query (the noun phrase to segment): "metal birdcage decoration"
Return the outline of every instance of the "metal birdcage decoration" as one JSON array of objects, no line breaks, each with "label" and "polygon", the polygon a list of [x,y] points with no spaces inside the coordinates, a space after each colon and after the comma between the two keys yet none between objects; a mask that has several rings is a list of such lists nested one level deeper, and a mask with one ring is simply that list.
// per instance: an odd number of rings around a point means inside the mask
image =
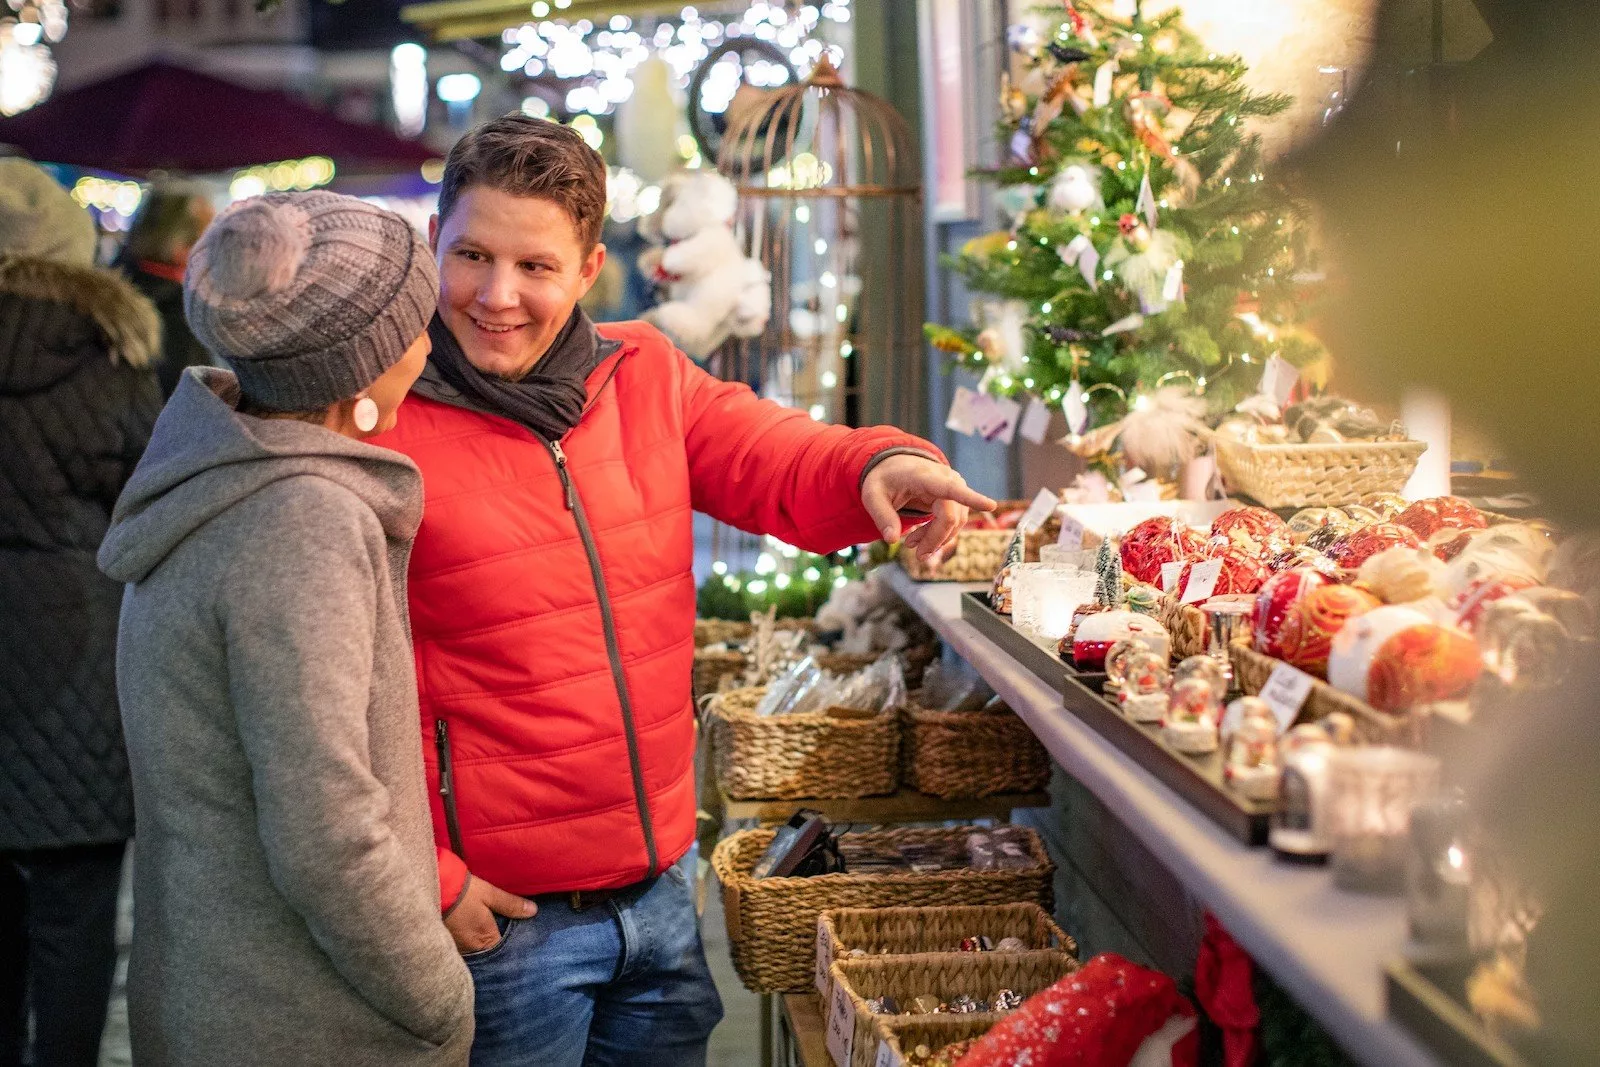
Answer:
[{"label": "metal birdcage decoration", "polygon": [[712,369],[726,379],[746,381],[767,397],[808,410],[815,419],[857,426],[888,422],[917,432],[926,416],[924,399],[923,282],[920,173],[906,122],[884,99],[847,87],[826,51],[806,81],[771,93],[731,119],[719,153],[718,167],[737,187],[740,207],[737,223],[747,254],[763,262],[772,275],[772,313],[768,327],[759,337],[730,340],[713,358]]}]

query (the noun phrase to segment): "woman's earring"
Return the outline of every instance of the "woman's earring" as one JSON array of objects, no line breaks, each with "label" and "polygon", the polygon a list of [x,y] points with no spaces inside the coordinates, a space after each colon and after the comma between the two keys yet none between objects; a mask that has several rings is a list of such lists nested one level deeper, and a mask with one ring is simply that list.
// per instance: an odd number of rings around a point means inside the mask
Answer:
[{"label": "woman's earring", "polygon": [[380,412],[377,403],[369,397],[360,397],[353,408],[352,417],[356,428],[364,433],[370,433],[377,427],[380,417]]}]

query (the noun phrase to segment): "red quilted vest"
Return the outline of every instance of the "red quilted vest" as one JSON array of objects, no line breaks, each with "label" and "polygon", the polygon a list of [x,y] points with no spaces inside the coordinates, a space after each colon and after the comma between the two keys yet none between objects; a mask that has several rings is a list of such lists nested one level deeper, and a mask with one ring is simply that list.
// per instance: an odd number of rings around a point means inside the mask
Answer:
[{"label": "red quilted vest", "polygon": [[893,428],[846,429],[821,424],[705,374],[649,325],[602,325],[600,333],[622,343],[588,378],[589,406],[579,426],[553,445],[510,420],[412,395],[402,406],[397,428],[373,442],[409,455],[421,468],[425,490],[424,518],[411,561],[409,594],[425,749],[444,902],[458,898],[467,871],[520,895],[624,886],[663,870],[689,850],[695,832],[694,721],[691,699],[694,602],[692,509],[818,552],[877,537],[859,498],[859,478],[870,457],[889,447],[933,447]]}]

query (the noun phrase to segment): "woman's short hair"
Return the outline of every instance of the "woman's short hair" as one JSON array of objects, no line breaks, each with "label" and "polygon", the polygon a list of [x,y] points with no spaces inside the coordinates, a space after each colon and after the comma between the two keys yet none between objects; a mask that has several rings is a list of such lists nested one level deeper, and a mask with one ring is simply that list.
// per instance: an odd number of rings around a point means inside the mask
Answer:
[{"label": "woman's short hair", "polygon": [[454,145],[447,158],[438,201],[438,214],[441,222],[449,216],[463,192],[479,184],[519,197],[538,197],[552,201],[568,214],[587,250],[599,243],[605,211],[607,173],[603,158],[572,128],[547,120],[514,113],[482,123],[469,131]]},{"label": "woman's short hair", "polygon": [[199,205],[210,206],[211,196],[203,187],[191,183],[174,182],[155,185],[147,191],[132,223],[122,251],[123,259],[136,262],[176,263],[180,261],[180,253],[193,246],[209,221],[211,212],[196,210]]}]

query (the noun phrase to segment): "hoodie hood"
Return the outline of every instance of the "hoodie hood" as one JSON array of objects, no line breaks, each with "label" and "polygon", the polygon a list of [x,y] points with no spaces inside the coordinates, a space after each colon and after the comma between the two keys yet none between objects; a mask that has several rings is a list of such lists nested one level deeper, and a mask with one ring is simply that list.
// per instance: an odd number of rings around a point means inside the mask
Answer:
[{"label": "hoodie hood", "polygon": [[158,420],[149,445],[116,505],[110,529],[98,553],[99,569],[118,582],[141,582],[191,533],[249,496],[282,479],[307,475],[325,478],[349,490],[370,506],[390,539],[407,540],[414,537],[421,520],[421,477],[413,462],[398,453],[354,440],[324,428],[289,419],[261,419],[237,413],[239,388],[234,374],[217,368],[195,367],[187,370]]}]

